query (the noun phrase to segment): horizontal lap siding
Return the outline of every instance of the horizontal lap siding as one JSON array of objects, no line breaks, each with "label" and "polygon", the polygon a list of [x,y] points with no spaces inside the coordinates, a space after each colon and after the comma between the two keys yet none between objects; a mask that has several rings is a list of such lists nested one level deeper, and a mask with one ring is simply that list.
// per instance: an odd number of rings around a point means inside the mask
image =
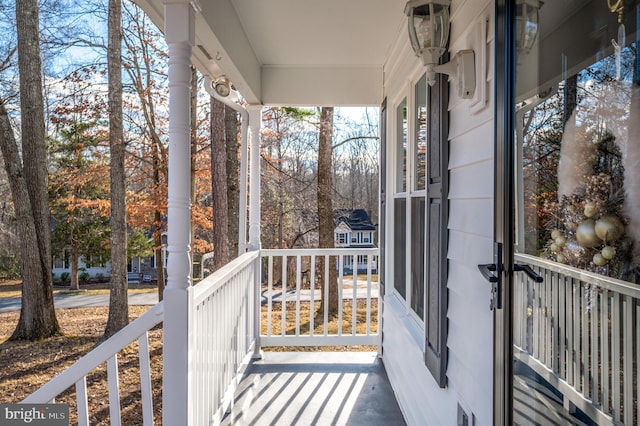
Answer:
[{"label": "horizontal lap siding", "polygon": [[[476,415],[476,425],[492,425],[492,315],[489,309],[490,287],[477,270],[477,263],[491,263],[493,231],[493,158],[494,148],[493,117],[493,79],[489,77],[488,97],[490,101],[485,108],[475,114],[470,111],[468,101],[456,99],[452,93],[450,106],[449,157],[450,188],[449,199],[448,293],[448,333],[449,362],[447,372],[448,386],[440,390],[422,361],[422,344],[416,335],[423,332],[390,296],[385,300],[384,323],[383,357],[387,371],[401,406],[409,424],[424,425],[456,424],[457,404],[460,399]],[[467,30],[479,15],[493,11],[493,4],[484,0],[453,0],[451,52],[467,48]],[[493,22],[489,21],[487,71],[492,74],[493,48]],[[389,87],[402,87],[399,81],[408,77],[390,75]],[[393,143],[393,129],[389,129],[389,143]],[[397,93],[387,93],[392,98]]]},{"label": "horizontal lap siding", "polygon": [[422,350],[414,336],[409,331],[407,324],[411,319],[400,313],[386,301],[384,312],[384,327],[385,331],[383,355],[384,365],[401,408],[408,424],[422,426],[455,424],[455,402],[455,396],[448,388],[443,389],[439,388],[433,377],[424,364]]},{"label": "horizontal lap siding", "polygon": [[[449,201],[450,205],[448,258],[449,262],[449,276],[448,280],[449,298],[448,314],[449,332],[448,338],[449,358],[448,380],[450,385],[474,414],[478,424],[492,425],[493,341],[492,313],[489,309],[490,287],[477,270],[477,264],[490,263],[492,259],[493,221],[494,162],[493,79],[489,77],[489,106],[475,114],[471,114],[464,100],[450,106],[450,153],[449,164],[450,182]],[[479,16],[492,12],[493,4],[482,1],[466,0],[452,1],[452,51],[468,48],[469,35],[465,32]],[[492,73],[493,49],[493,21],[488,22],[488,72]]]}]

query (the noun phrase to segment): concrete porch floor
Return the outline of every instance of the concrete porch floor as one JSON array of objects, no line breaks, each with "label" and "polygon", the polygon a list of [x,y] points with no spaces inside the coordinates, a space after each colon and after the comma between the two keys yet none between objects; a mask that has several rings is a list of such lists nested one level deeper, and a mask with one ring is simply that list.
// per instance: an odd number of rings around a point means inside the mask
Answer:
[{"label": "concrete porch floor", "polygon": [[232,409],[224,418],[222,425],[331,425],[402,426],[406,424],[397,403],[381,360],[373,352],[264,352],[264,358],[251,364],[237,390]]}]

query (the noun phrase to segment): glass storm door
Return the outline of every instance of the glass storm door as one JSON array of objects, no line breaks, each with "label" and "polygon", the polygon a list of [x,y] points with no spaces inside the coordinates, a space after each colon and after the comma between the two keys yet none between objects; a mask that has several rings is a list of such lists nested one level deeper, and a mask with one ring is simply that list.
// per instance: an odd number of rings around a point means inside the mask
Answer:
[{"label": "glass storm door", "polygon": [[497,101],[496,261],[484,272],[495,278],[496,357],[495,416],[496,424],[543,425],[588,424],[639,424],[640,304],[640,94],[636,28],[640,11],[634,1],[594,0],[572,0],[554,1],[519,0],[497,2]]}]

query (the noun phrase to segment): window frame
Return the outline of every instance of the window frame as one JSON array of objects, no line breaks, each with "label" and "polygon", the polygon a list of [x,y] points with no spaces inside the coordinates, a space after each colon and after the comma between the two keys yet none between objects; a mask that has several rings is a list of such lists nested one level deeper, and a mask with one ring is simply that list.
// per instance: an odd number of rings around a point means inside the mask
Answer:
[{"label": "window frame", "polygon": [[[425,254],[422,259],[422,291],[417,293],[422,295],[421,308],[422,316],[414,310],[412,296],[414,292],[412,252],[413,212],[412,205],[414,199],[426,199],[426,182],[422,188],[418,188],[418,164],[417,159],[419,126],[418,121],[418,101],[417,91],[421,81],[426,91],[423,98],[425,102],[424,107],[428,111],[428,92],[429,88],[426,82],[426,71],[421,68],[406,85],[403,95],[394,105],[394,127],[393,152],[395,156],[391,163],[395,169],[393,175],[395,179],[392,184],[393,194],[392,219],[390,223],[395,235],[396,225],[395,202],[399,199],[405,199],[404,219],[405,245],[403,257],[404,261],[404,273],[399,275],[404,278],[404,296],[397,290],[395,279],[398,275],[395,270],[398,265],[394,265],[394,284],[390,287],[392,292],[404,306],[404,314],[423,331],[425,322],[424,315],[426,311],[426,278],[427,260]],[[407,111],[406,116],[407,125],[406,134],[406,159],[404,163],[397,157],[401,153],[403,142],[400,137],[402,133],[403,124],[400,120],[399,108],[406,102]],[[426,214],[417,220],[422,221],[421,228],[426,229]],[[404,188],[399,181],[403,177],[405,182]],[[422,237],[422,241],[426,240],[426,232]],[[405,174],[399,169],[404,166]],[[425,154],[425,171],[427,166]],[[428,136],[425,143],[429,143]],[[392,248],[395,254],[396,247]],[[401,187],[405,191],[400,191]],[[426,172],[424,177],[426,181]]]}]

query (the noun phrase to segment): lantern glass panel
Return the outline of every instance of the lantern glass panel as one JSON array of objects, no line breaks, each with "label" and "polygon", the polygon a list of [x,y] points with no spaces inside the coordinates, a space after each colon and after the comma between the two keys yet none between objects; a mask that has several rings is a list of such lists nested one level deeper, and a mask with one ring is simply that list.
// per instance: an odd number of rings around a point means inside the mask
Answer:
[{"label": "lantern glass panel", "polygon": [[517,40],[517,47],[520,49],[530,50],[534,45],[538,31],[538,9],[535,7],[526,3],[517,4],[516,32]]}]

